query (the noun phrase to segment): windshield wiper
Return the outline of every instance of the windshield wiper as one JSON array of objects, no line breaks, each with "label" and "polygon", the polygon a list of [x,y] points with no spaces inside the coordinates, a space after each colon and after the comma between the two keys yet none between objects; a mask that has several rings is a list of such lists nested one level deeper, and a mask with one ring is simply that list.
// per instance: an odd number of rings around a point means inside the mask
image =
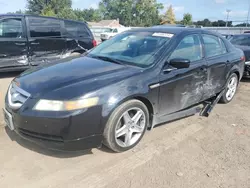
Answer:
[{"label": "windshield wiper", "polygon": [[95,58],[110,62],[123,65],[124,64],[120,61],[116,59],[110,57],[104,56],[92,56],[90,57]]}]

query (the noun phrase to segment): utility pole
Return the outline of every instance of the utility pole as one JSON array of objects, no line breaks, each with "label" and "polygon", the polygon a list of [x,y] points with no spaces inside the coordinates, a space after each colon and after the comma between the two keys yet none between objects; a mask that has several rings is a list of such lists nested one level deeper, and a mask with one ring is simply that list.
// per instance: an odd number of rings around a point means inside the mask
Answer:
[{"label": "utility pole", "polygon": [[226,27],[228,26],[229,13],[232,11],[228,9],[226,10],[227,14]]},{"label": "utility pole", "polygon": [[247,16],[246,27],[248,27],[248,23],[250,10],[250,1],[249,3],[249,7]]}]

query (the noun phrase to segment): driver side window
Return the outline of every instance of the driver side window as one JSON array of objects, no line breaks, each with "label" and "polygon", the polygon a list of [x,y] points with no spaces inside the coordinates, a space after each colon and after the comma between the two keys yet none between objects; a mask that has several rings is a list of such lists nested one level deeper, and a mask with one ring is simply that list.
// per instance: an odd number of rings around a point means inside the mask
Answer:
[{"label": "driver side window", "polygon": [[0,21],[0,38],[22,38],[23,34],[22,27],[22,20],[17,18],[18,19],[12,18],[8,18]]},{"label": "driver side window", "polygon": [[190,35],[185,37],[184,37],[179,44],[172,54],[170,58],[171,59],[180,58],[189,59],[191,63],[192,62],[197,61],[202,59],[202,54],[201,43],[199,35]]}]

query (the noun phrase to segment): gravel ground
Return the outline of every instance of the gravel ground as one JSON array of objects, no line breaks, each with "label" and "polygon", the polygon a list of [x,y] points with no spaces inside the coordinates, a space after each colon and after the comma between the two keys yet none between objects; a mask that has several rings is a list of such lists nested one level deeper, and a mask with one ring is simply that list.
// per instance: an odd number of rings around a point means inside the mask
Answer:
[{"label": "gravel ground", "polygon": [[[226,105],[218,104],[209,118],[194,116],[157,127],[152,131],[147,133],[139,145],[134,149],[125,153],[117,154],[111,153],[107,148],[95,149],[89,151],[73,153],[53,152],[39,147],[21,139],[4,127],[2,115],[0,112],[0,159],[1,163],[0,174],[0,187],[3,188],[41,188],[66,188],[70,187],[89,188],[160,188],[178,188],[182,187],[189,188],[250,188],[250,112],[250,81],[242,81],[236,97],[230,104]],[[0,79],[0,108],[3,107],[4,96],[6,92],[8,85],[15,74],[3,74]]]}]

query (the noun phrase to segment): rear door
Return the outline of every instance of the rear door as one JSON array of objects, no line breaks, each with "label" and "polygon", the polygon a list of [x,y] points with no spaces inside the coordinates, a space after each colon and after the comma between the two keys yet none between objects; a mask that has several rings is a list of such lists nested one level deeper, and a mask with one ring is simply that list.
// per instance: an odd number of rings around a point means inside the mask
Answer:
[{"label": "rear door", "polygon": [[26,32],[25,22],[23,17],[3,17],[1,18],[0,19],[0,68],[19,67],[24,67],[29,65],[28,59],[27,56],[27,49],[28,51]]},{"label": "rear door", "polygon": [[74,51],[78,51],[82,53],[85,51],[84,49],[88,50],[94,47],[93,44],[93,42],[94,38],[91,32],[88,28],[84,23],[65,20],[64,23],[63,35],[67,42],[67,50],[70,52]]},{"label": "rear door", "polygon": [[61,28],[62,21],[58,19],[39,17],[28,17],[26,18],[28,25],[28,39],[30,50],[30,57],[31,65],[37,65],[41,63],[47,63],[57,59],[60,59],[65,52],[66,50],[66,42],[63,37],[62,39],[61,30],[62,26]]},{"label": "rear door", "polygon": [[206,59],[208,66],[208,77],[206,83],[205,91],[203,99],[205,100],[218,93],[222,90],[226,83],[226,74],[227,62],[229,62],[230,61],[227,50],[224,43],[218,36],[214,35],[207,34],[203,34],[202,37],[204,44],[205,53]]}]

